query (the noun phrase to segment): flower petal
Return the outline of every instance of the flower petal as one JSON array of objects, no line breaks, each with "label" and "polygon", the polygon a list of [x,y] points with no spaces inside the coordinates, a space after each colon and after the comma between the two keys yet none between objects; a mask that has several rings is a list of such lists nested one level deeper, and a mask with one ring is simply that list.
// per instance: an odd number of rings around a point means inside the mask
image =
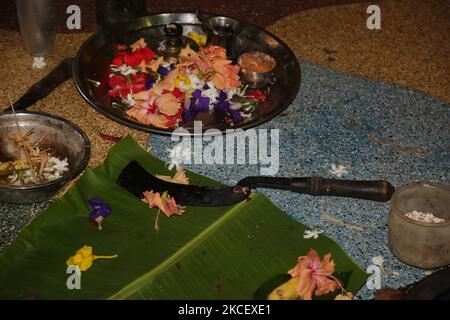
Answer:
[{"label": "flower petal", "polygon": [[177,114],[181,106],[181,105],[175,96],[171,93],[166,93],[156,99],[155,103],[157,106],[159,111],[164,114],[169,116],[173,116]]},{"label": "flower petal", "polygon": [[184,169],[181,167],[179,167],[174,177],[160,175],[156,175],[156,177],[162,180],[169,182],[187,185],[189,184],[189,179],[186,175]]},{"label": "flower petal", "polygon": [[155,193],[151,191],[147,191],[143,193],[144,197],[143,201],[147,203],[148,204],[150,208],[158,207],[164,214],[169,217],[175,214],[175,215],[179,215],[184,214],[185,210],[179,208],[176,203],[173,197],[168,196],[166,200],[164,201],[161,196],[158,192]]}]

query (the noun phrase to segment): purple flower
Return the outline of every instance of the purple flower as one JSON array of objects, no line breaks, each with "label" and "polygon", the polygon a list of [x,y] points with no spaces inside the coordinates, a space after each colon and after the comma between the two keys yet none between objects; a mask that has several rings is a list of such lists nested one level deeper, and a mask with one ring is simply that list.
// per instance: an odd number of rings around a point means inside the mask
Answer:
[{"label": "purple flower", "polygon": [[221,90],[219,94],[218,101],[215,105],[215,116],[217,120],[224,121],[230,118],[231,116],[232,121],[235,123],[241,122],[243,119],[239,110],[233,110],[229,101],[227,100],[228,98],[227,94],[223,91]]},{"label": "purple flower", "polygon": [[103,202],[101,198],[97,197],[88,200],[88,203],[92,210],[89,216],[89,219],[96,224],[97,224],[100,230],[102,229],[101,225],[101,221],[105,218],[109,216],[111,213],[111,209],[109,205]]},{"label": "purple flower", "polygon": [[163,79],[171,70],[170,70],[167,68],[160,66],[159,66],[157,70],[157,74],[158,72]]},{"label": "purple flower", "polygon": [[201,95],[201,91],[198,89],[193,92],[191,99],[190,105],[190,109],[191,108],[197,111],[207,111],[209,110],[210,98],[208,97],[202,97]]},{"label": "purple flower", "polygon": [[202,97],[201,94],[201,90],[197,89],[192,94],[189,104],[185,106],[185,110],[183,114],[183,121],[190,122],[188,121],[193,121],[193,120],[199,111],[200,112],[209,111],[210,99],[209,97]]},{"label": "purple flower", "polygon": [[183,112],[182,117],[182,118],[184,122],[188,122],[193,121],[197,113],[192,109],[187,109]]},{"label": "purple flower", "polygon": [[154,85],[155,81],[154,79],[150,79],[146,81],[145,85],[145,89],[148,90]]}]

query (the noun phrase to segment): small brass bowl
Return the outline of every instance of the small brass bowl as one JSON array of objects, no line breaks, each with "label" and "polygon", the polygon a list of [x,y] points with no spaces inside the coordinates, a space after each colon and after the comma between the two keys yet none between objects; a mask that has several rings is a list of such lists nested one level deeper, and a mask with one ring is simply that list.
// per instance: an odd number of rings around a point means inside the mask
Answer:
[{"label": "small brass bowl", "polygon": [[[67,120],[60,117],[41,112],[20,111],[16,113],[16,118],[23,133],[33,129],[32,139],[38,138],[46,134],[43,144],[57,150],[68,159],[69,165],[69,171],[56,180],[30,185],[10,185],[0,184],[0,202],[24,204],[48,200],[64,187],[70,180],[74,178],[83,171],[87,164],[90,156],[90,141],[83,131],[77,126]],[[0,160],[15,158],[7,144],[12,135],[17,132],[17,127],[12,112],[5,112],[0,114]],[[34,144],[34,140],[30,140]]]},{"label": "small brass bowl", "polygon": [[276,66],[276,60],[272,56],[260,51],[251,51],[243,54],[239,57],[237,62],[240,67],[240,76],[243,83],[247,85],[251,88],[261,88],[274,83],[275,80],[274,75],[274,70]]}]

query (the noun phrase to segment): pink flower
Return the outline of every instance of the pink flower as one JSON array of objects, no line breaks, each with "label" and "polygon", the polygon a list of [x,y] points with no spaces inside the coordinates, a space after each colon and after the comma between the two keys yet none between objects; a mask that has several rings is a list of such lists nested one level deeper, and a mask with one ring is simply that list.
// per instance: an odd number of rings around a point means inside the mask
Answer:
[{"label": "pink flower", "polygon": [[220,90],[227,89],[233,89],[237,88],[241,85],[239,76],[238,74],[240,69],[239,66],[233,65],[231,60],[227,60],[225,48],[218,46],[208,46],[200,51],[197,55],[192,55],[186,58],[184,62],[178,65],[180,67],[185,67],[189,68],[197,74],[203,80],[212,82],[216,88]]},{"label": "pink flower", "polygon": [[134,106],[127,111],[127,115],[147,125],[150,125],[161,128],[169,128],[174,126],[181,120],[182,106],[181,102],[184,98],[184,95],[176,88],[171,91],[163,90],[161,94],[157,94],[152,90],[148,90],[139,92],[132,95],[135,102]]},{"label": "pink flower", "polygon": [[171,217],[173,215],[181,215],[186,212],[179,207],[176,203],[174,198],[165,193],[161,196],[159,192],[154,193],[153,191],[147,191],[143,193],[144,197],[143,201],[147,203],[150,208],[158,207],[167,217]]},{"label": "pink flower", "polygon": [[159,192],[155,193],[152,191],[147,191],[143,193],[144,197],[142,200],[147,203],[150,208],[159,207],[158,213],[155,220],[154,227],[157,233],[160,229],[159,222],[159,217],[160,211],[163,211],[167,217],[171,217],[173,215],[181,215],[186,212],[177,205],[173,197],[169,196],[167,191],[161,196]]},{"label": "pink flower", "polygon": [[336,278],[332,276],[336,264],[331,259],[331,253],[324,254],[322,262],[319,255],[314,249],[310,249],[307,255],[299,257],[297,265],[287,272],[293,277],[300,277],[297,286],[297,293],[300,299],[307,300],[311,300],[313,292],[317,296],[323,295],[333,291],[342,286],[341,285]]}]

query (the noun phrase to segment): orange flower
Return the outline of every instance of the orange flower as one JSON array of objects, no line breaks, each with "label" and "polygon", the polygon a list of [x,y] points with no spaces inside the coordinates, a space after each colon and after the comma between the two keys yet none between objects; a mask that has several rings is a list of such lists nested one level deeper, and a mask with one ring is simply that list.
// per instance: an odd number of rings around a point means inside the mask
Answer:
[{"label": "orange flower", "polygon": [[175,87],[175,81],[178,76],[180,73],[180,68],[178,68],[178,67],[173,70],[162,80],[154,84],[152,88],[151,89],[151,93],[154,95],[161,95],[164,90],[172,91]]},{"label": "orange flower", "polygon": [[130,46],[132,50],[132,52],[134,52],[142,48],[145,48],[147,45],[144,39],[142,38],[141,38],[134,43],[130,45]]},{"label": "orange flower", "polygon": [[168,116],[172,116],[176,115],[181,107],[181,105],[177,98],[171,93],[170,92],[162,95],[156,98],[154,103],[159,111],[163,114],[167,115]]},{"label": "orange flower", "polygon": [[189,43],[187,46],[180,51],[179,58],[180,62],[184,62],[189,60],[196,56],[197,56],[197,52],[191,49]]},{"label": "orange flower", "polygon": [[139,103],[139,106],[134,107],[127,111],[127,115],[137,120],[141,123],[154,126],[160,128],[167,128],[169,127],[167,119],[164,115],[156,113],[150,112],[148,106],[147,108],[146,102],[142,102],[144,103]]},{"label": "orange flower", "polygon": [[169,182],[180,184],[188,185],[189,183],[189,179],[186,175],[183,168],[181,167],[179,167],[174,177],[161,175],[156,175],[156,177],[162,180]]},{"label": "orange flower", "polygon": [[240,79],[238,74],[240,69],[239,66],[233,65],[231,60],[227,60],[225,48],[218,46],[208,46],[200,51],[197,55],[192,55],[189,57],[185,57],[182,63],[177,66],[180,67],[185,67],[189,68],[200,77],[204,80],[212,82],[217,89],[222,90],[239,88],[241,84]]},{"label": "orange flower", "polygon": [[177,92],[173,90],[171,91],[164,90],[161,94],[157,94],[153,89],[142,91],[132,95],[135,101],[134,106],[126,112],[128,116],[138,120],[139,122],[161,128],[168,128],[177,123],[180,119],[181,104],[182,96],[179,96]]},{"label": "orange flower", "polygon": [[174,198],[167,195],[164,200],[164,193],[162,197],[159,192],[154,193],[153,191],[147,191],[143,193],[144,197],[143,201],[147,203],[150,208],[158,207],[161,211],[165,213],[167,217],[171,217],[173,215],[182,215],[185,211],[177,206]]},{"label": "orange flower", "polygon": [[297,285],[297,293],[300,299],[307,300],[311,300],[313,292],[317,296],[323,295],[333,291],[342,286],[341,285],[336,278],[332,276],[336,264],[331,259],[331,253],[325,254],[321,262],[320,257],[314,249],[310,249],[307,255],[299,257],[297,265],[287,272],[293,277],[298,277],[299,281]]},{"label": "orange flower", "polygon": [[173,197],[169,196],[167,191],[160,195],[160,193],[155,193],[152,191],[147,191],[143,193],[144,197],[142,200],[148,204],[150,208],[158,207],[159,209],[155,220],[154,227],[157,233],[160,229],[159,222],[159,217],[160,211],[163,211],[167,217],[171,217],[173,215],[181,215],[186,212],[177,205]]}]

